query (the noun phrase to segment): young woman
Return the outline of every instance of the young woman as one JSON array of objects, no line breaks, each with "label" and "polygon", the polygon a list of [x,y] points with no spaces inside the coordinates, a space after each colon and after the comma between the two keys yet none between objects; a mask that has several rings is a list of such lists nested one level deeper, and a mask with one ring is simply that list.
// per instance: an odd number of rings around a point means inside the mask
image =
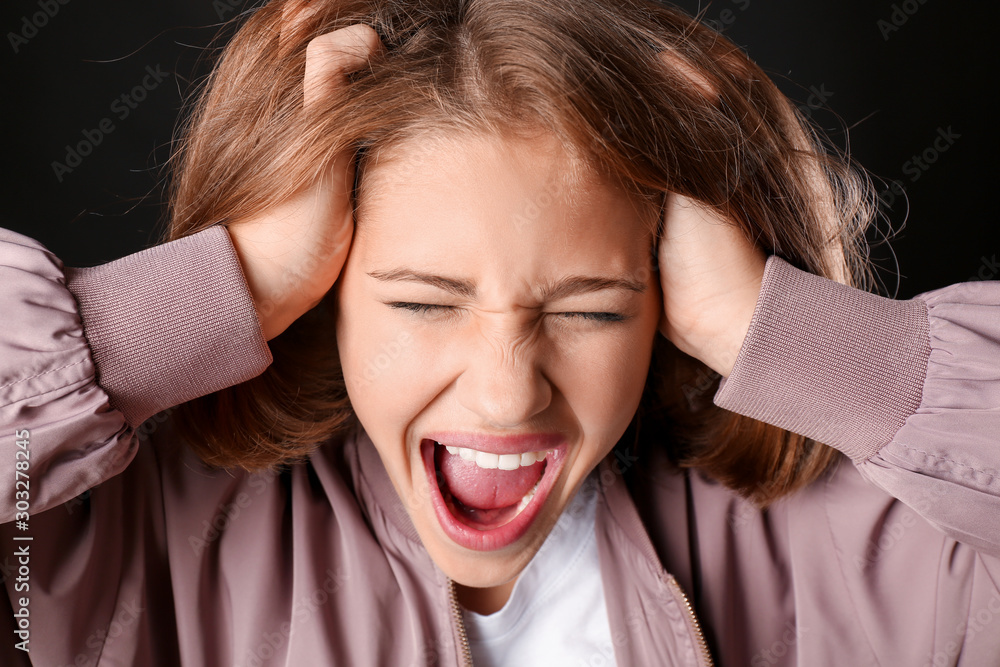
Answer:
[{"label": "young woman", "polygon": [[784,97],[737,47],[689,17],[651,1],[287,1],[259,8],[227,47],[193,113],[177,155],[168,242],[101,267],[72,270],[24,235],[0,233],[2,296],[0,415],[5,432],[1,539],[7,552],[4,664],[366,665],[549,664],[586,665],[992,665],[1000,658],[1000,306],[998,285],[962,283],[898,302],[870,294],[860,244],[875,199],[861,175],[823,147]]}]

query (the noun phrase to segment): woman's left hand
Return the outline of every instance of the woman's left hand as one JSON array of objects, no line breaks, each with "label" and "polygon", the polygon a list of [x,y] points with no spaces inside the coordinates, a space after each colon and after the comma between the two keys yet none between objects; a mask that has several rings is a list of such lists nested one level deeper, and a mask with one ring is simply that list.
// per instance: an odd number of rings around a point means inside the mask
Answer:
[{"label": "woman's left hand", "polygon": [[659,241],[658,260],[664,310],[659,327],[661,332],[683,352],[698,359],[724,376],[729,375],[748,331],[762,283],[766,254],[748,239],[738,227],[688,198],[668,192],[665,206],[663,231]]}]

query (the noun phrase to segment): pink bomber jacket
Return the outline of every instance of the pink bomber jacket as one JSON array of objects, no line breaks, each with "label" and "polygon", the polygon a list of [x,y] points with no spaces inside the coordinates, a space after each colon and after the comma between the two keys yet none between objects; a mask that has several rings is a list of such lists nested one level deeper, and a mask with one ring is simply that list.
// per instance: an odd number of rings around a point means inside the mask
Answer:
[{"label": "pink bomber jacket", "polygon": [[[321,447],[303,464],[273,475],[211,470],[199,463],[176,434],[170,407],[257,376],[272,360],[226,229],[216,227],[94,268],[71,270],[33,239],[0,229],[0,570],[8,596],[0,596],[0,665],[412,666],[469,664],[464,632],[452,584],[427,556],[373,446],[363,432]],[[716,405],[827,443],[844,454],[822,479],[762,512],[698,472],[674,469],[659,449],[634,457],[617,449],[601,463],[595,528],[613,645],[589,663],[655,666],[1000,666],[1000,283],[960,283],[897,302],[801,271],[772,255],[748,334],[732,371],[712,397]]]}]

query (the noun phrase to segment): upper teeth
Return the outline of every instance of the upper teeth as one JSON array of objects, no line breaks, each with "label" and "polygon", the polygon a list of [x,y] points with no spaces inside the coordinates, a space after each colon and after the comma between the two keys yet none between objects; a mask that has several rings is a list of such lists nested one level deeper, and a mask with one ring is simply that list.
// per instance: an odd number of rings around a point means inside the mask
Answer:
[{"label": "upper teeth", "polygon": [[496,454],[463,447],[445,446],[447,451],[451,454],[460,456],[462,459],[473,462],[481,468],[490,469],[514,470],[522,466],[529,466],[545,459],[550,450],[530,452],[519,454]]}]

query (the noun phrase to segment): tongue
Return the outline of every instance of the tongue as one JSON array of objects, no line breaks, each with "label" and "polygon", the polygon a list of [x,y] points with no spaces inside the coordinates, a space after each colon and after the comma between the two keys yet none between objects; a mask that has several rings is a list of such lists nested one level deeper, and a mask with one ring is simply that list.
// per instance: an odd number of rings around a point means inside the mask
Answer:
[{"label": "tongue", "polygon": [[479,509],[494,509],[510,506],[519,502],[541,478],[545,463],[540,461],[530,466],[522,466],[515,470],[485,469],[456,455],[449,454],[443,446],[436,445],[438,466],[452,496],[468,507]]}]

